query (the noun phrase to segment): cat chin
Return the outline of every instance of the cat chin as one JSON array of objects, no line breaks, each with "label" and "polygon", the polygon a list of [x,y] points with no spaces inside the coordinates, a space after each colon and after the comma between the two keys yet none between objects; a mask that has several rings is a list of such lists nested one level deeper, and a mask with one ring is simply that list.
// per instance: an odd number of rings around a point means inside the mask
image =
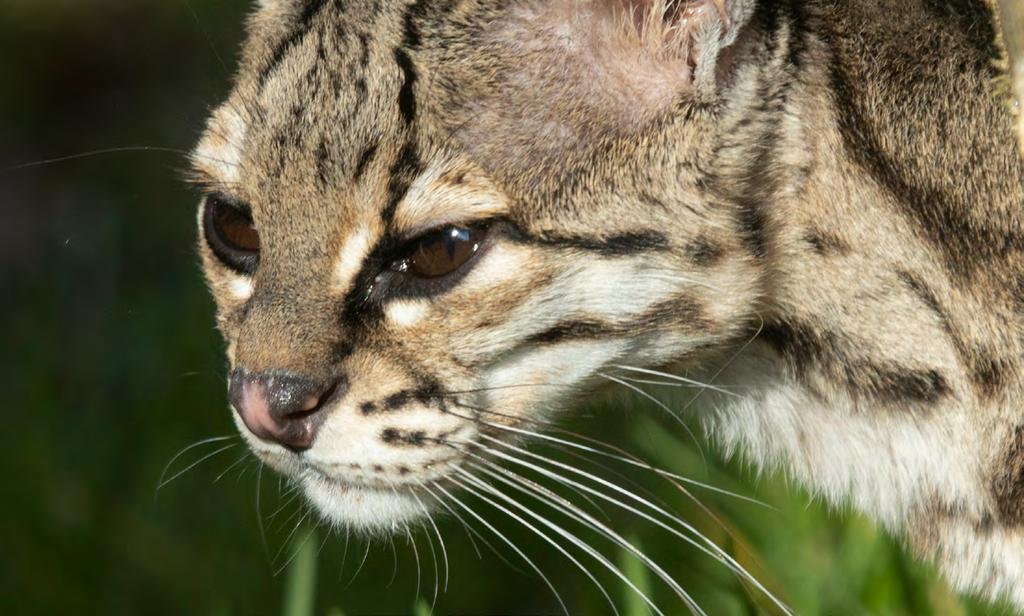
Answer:
[{"label": "cat chin", "polygon": [[326,522],[334,526],[373,535],[399,533],[425,517],[427,510],[422,497],[418,498],[406,489],[380,489],[343,483],[323,476],[303,478],[303,486],[306,497],[317,509]]}]

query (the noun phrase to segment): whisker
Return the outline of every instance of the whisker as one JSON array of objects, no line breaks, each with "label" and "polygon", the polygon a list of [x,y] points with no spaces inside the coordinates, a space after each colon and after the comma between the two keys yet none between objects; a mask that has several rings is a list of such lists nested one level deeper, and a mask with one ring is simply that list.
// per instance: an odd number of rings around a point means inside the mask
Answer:
[{"label": "whisker", "polygon": [[315,534],[315,528],[309,528],[305,537],[297,546],[293,551],[291,555],[283,565],[275,571],[272,577],[276,577],[286,570],[302,550],[308,542]]},{"label": "whisker", "polygon": [[[675,580],[656,563],[628,541],[609,527],[594,518],[578,507],[551,491],[544,488],[533,482],[495,464],[475,454],[468,454],[481,460],[486,464],[504,474],[512,475],[520,482],[527,484],[536,492],[533,496],[546,495],[561,505],[548,501],[548,503],[572,519],[580,522],[604,536],[611,541],[631,553],[664,582],[694,613],[703,614],[701,609]],[[564,485],[565,480],[556,474],[548,474],[542,473]],[[642,597],[646,595],[639,593]]]},{"label": "whisker", "polygon": [[436,488],[488,529],[504,542],[534,570],[541,578],[554,595],[560,606],[565,616],[569,616],[569,612],[561,596],[548,578],[533,561],[526,556],[519,547],[473,510],[439,484],[434,484]]},{"label": "whisker", "polygon": [[[482,559],[482,555],[478,547],[473,539],[474,536],[478,539],[494,554],[506,565],[521,574],[526,574],[520,568],[510,562],[478,531],[465,521],[463,517],[442,498],[427,489],[427,486],[420,483],[420,487],[429,493],[431,497],[450,513],[462,524],[471,540],[476,552],[478,559]],[[430,482],[430,485],[435,485],[435,482]]]},{"label": "whisker", "polygon": [[414,538],[409,530],[406,528],[406,536],[413,550],[416,564],[416,588],[415,595],[418,601],[421,594],[421,566],[419,554]]},{"label": "whisker", "polygon": [[345,537],[343,548],[343,552],[339,569],[338,578],[338,582],[340,583],[343,577],[348,553],[350,536],[348,527],[344,527]]},{"label": "whisker", "polygon": [[225,451],[237,446],[237,443],[232,443],[221,447],[210,453],[205,455],[182,470],[160,483],[157,487],[157,493],[164,487],[206,461]]},{"label": "whisker", "polygon": [[691,525],[672,513],[625,489],[592,474],[563,463],[543,457],[518,447],[504,443],[497,439],[481,434],[482,438],[495,443],[502,447],[584,477],[658,513],[699,538],[707,547],[656,518],[627,504],[612,498],[602,492],[541,467],[492,448],[486,448],[487,453],[528,468],[560,483],[571,483],[579,488],[638,516],[669,532],[709,556],[725,565],[732,571],[753,585],[788,615],[791,611],[727,553],[707,538]]},{"label": "whisker", "polygon": [[346,591],[355,581],[365,565],[367,561],[371,546],[370,540],[366,540],[366,547],[361,561],[352,577],[346,585],[342,588],[342,592]]},{"label": "whisker", "polygon": [[717,386],[672,374],[649,369],[642,368],[624,365],[613,365],[612,367],[622,370],[667,378],[672,381],[676,381],[697,388],[715,391],[722,394],[735,397],[741,397],[740,395]]},{"label": "whisker", "polygon": [[228,473],[234,468],[243,462],[250,458],[250,454],[247,452],[230,465],[221,473],[214,479],[213,484],[215,484]]},{"label": "whisker", "polygon": [[397,551],[393,536],[389,535],[388,539],[391,551],[393,562],[393,569],[391,577],[385,587],[385,589],[390,589],[397,577],[398,567],[398,560]]},{"label": "whisker", "polygon": [[426,518],[433,529],[438,539],[442,552],[445,569],[445,573],[443,590],[447,593],[449,578],[449,564],[447,550],[442,536],[431,514],[418,495],[415,491],[410,491],[424,513]]},{"label": "whisker", "polygon": [[[155,146],[122,146],[120,147],[102,148],[65,156],[56,157],[19,164],[5,168],[3,172],[7,173],[56,164],[106,155],[124,153],[138,153],[143,152],[166,153],[184,156],[194,155],[187,151],[175,148]],[[207,156],[196,156],[229,166],[236,166],[238,164]]]},{"label": "whisker", "polygon": [[[592,581],[604,597],[615,614],[619,614],[617,607],[600,582],[590,571],[561,545],[521,517],[468,486],[463,482],[453,479],[452,481],[464,489],[521,524],[553,547],[570,561]],[[457,473],[463,476],[465,480],[513,505],[543,523],[578,547],[585,550],[590,547],[560,527],[535,513],[493,487],[457,468]]]},{"label": "whisker", "polygon": [[[710,378],[709,382],[714,382],[750,345],[754,343],[764,330],[765,326],[765,321],[763,316],[758,313],[759,324],[757,329],[751,337],[738,349],[729,358]],[[684,412],[688,410],[706,390],[701,390],[696,393],[684,407]]]},{"label": "whisker", "polygon": [[[677,481],[729,497],[751,503],[775,511],[779,511],[770,505],[754,498],[719,488],[669,471],[652,465],[621,449],[592,438],[562,429],[556,430],[593,443],[620,452],[624,455],[618,455],[568,440],[541,433],[514,427],[480,421],[486,425],[543,441],[547,441],[614,460],[638,468],[652,472],[669,480]],[[694,496],[684,488],[677,486],[680,490],[690,498],[696,500]]]},{"label": "whisker", "polygon": [[431,604],[432,608],[436,605],[437,598],[439,594],[440,578],[440,574],[436,552],[432,537],[429,532],[423,532],[427,539],[428,545],[430,552],[432,565],[434,573],[434,590]]},{"label": "whisker", "polygon": [[221,442],[238,438],[237,435],[228,435],[203,439],[199,441],[186,446],[177,452],[166,464],[158,480],[154,498],[155,499],[159,492],[161,486],[164,485],[164,480],[174,463],[184,454],[196,448],[209,444]]},{"label": "whisker", "polygon": [[685,430],[692,440],[696,447],[702,459],[705,460],[704,452],[696,436],[681,418],[669,407],[656,397],[638,387],[620,379],[603,373],[598,373],[598,375],[606,379],[624,386],[652,402],[667,413]]},{"label": "whisker", "polygon": [[[272,562],[277,562],[287,548],[292,539],[310,515],[310,513],[307,509],[300,518],[299,518],[291,532],[287,535],[282,544],[273,558]],[[274,578],[280,573],[281,569],[278,569],[274,574]]]},{"label": "whisker", "polygon": [[263,550],[268,563],[272,565],[272,560],[270,556],[270,551],[265,528],[261,512],[261,500],[262,482],[264,463],[260,461],[257,473],[255,503],[257,523]]}]

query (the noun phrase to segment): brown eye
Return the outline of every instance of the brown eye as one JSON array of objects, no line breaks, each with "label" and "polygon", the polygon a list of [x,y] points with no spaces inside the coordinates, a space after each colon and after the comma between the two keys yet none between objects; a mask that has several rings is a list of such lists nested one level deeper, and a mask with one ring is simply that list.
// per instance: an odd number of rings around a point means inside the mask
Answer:
[{"label": "brown eye", "polygon": [[417,241],[408,257],[402,264],[402,270],[419,277],[428,278],[437,278],[454,272],[469,260],[479,250],[486,235],[486,229],[452,226],[426,236]]},{"label": "brown eye", "polygon": [[203,220],[204,234],[211,249],[220,260],[233,269],[242,273],[251,274],[255,272],[259,259],[260,239],[247,208],[243,205],[231,202],[222,196],[212,195],[206,199]]}]

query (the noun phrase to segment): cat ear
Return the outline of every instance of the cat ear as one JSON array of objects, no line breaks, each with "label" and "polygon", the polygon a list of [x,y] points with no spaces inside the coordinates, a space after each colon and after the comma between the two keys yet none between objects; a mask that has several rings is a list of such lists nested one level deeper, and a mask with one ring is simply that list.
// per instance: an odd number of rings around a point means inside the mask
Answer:
[{"label": "cat ear", "polygon": [[610,41],[612,56],[627,58],[631,56],[676,66],[676,79],[688,82],[698,88],[711,86],[715,78],[722,50],[735,42],[740,28],[749,18],[753,11],[755,0],[597,0],[597,18],[611,21],[611,27],[617,31],[617,38]]}]

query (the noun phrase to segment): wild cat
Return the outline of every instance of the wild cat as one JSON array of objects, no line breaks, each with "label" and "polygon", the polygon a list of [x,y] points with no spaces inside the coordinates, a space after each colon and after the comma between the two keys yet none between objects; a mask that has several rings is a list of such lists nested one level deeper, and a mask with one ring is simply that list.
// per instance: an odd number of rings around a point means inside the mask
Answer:
[{"label": "wild cat", "polygon": [[490,497],[529,485],[519,473],[526,441],[545,438],[543,426],[613,380],[628,388],[639,378],[710,384],[701,405],[708,429],[727,453],[737,451],[764,468],[781,468],[835,504],[851,503],[937,563],[957,588],[1024,603],[1024,249],[1022,163],[1014,144],[1013,119],[998,87],[1002,63],[991,16],[981,1],[697,0],[263,0],[251,18],[233,93],[213,114],[193,158],[195,178],[204,188],[200,246],[230,364],[230,399],[238,427],[259,459],[298,482],[323,517],[336,524],[372,530],[400,529],[432,512],[456,512],[466,489]]}]

